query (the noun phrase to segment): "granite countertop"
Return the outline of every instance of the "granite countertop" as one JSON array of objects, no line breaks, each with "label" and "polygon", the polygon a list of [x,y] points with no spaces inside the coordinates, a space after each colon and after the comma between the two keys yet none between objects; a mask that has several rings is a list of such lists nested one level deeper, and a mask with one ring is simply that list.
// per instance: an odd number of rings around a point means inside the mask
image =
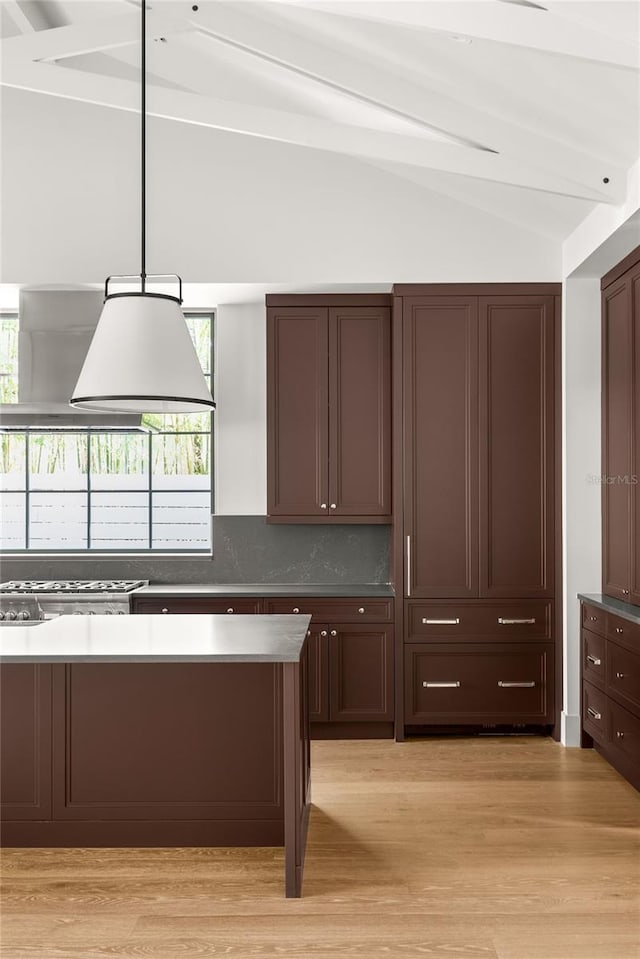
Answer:
[{"label": "granite countertop", "polygon": [[633,623],[640,625],[640,607],[625,602],[602,594],[578,594],[578,599],[582,601],[619,616]]},{"label": "granite countertop", "polygon": [[157,583],[137,589],[132,595],[141,596],[184,596],[188,597],[205,596],[233,596],[260,597],[282,596],[323,597],[394,597],[395,593],[392,585],[388,584],[262,584],[230,584]]},{"label": "granite countertop", "polygon": [[298,662],[311,617],[303,615],[238,615],[233,617],[210,615],[174,615],[168,617],[161,615],[127,616],[62,616],[31,626],[0,627],[0,663],[190,663],[257,663]]}]

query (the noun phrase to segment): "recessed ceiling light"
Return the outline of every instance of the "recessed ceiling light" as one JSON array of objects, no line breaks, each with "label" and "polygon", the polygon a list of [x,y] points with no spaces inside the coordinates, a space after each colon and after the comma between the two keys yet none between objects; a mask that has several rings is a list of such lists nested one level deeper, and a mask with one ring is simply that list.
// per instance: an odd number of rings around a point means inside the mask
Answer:
[{"label": "recessed ceiling light", "polygon": [[454,41],[463,44],[469,45],[473,42],[471,38],[464,36],[456,35],[452,35],[448,38]]}]

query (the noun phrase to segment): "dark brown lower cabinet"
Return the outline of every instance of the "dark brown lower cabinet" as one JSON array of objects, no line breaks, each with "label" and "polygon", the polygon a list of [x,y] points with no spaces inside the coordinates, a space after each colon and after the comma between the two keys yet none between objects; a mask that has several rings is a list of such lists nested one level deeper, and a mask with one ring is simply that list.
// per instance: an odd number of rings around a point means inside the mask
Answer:
[{"label": "dark brown lower cabinet", "polygon": [[329,717],[332,722],[392,722],[394,717],[393,672],[394,651],[393,646],[393,629],[383,626],[348,625],[329,629]]},{"label": "dark brown lower cabinet", "polygon": [[0,671],[2,687],[1,826],[3,846],[282,845],[284,836],[283,671],[279,663],[236,664],[204,663],[156,664],[79,663],[41,666],[4,664]]},{"label": "dark brown lower cabinet", "polygon": [[312,723],[351,723],[394,722],[393,669],[394,656],[393,629],[388,626],[379,626],[343,624],[312,626],[309,636],[310,646],[309,671],[310,719]]},{"label": "dark brown lower cabinet", "polygon": [[581,634],[582,658],[582,746],[594,745],[607,761],[640,791],[640,625],[616,614],[582,603],[582,622],[590,628],[583,628]]},{"label": "dark brown lower cabinet", "polygon": [[0,821],[38,820],[51,818],[51,723],[52,691],[51,666],[43,664],[3,664],[0,668]]},{"label": "dark brown lower cabinet", "polygon": [[554,673],[553,644],[500,643],[490,644],[405,644],[405,722],[409,725],[484,725],[517,724],[546,725],[553,723],[554,701],[553,677]]}]

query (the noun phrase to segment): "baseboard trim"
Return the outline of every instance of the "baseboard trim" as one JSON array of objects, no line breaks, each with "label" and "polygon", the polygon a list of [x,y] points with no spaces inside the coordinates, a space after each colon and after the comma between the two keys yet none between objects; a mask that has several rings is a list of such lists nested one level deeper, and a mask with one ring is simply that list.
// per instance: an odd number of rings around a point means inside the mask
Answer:
[{"label": "baseboard trim", "polygon": [[580,747],[581,743],[581,716],[578,714],[569,714],[564,711],[561,714],[561,736],[560,741],[563,746],[568,747]]}]

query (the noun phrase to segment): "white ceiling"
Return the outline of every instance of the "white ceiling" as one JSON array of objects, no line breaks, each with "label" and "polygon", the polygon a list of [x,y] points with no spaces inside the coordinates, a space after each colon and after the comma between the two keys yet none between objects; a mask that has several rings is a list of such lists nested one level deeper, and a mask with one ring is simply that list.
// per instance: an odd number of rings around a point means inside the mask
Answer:
[{"label": "white ceiling", "polygon": [[[345,155],[424,192],[425,202],[435,192],[557,240],[563,239],[598,203],[619,204],[625,195],[627,171],[640,153],[640,6],[636,0],[538,0],[545,10],[520,0],[358,0],[234,0],[197,0],[198,11],[192,11],[193,1],[151,0],[149,12],[148,107],[152,115],[306,149]],[[2,84],[28,91],[130,111],[138,109],[139,9],[131,0],[2,0]]]}]

